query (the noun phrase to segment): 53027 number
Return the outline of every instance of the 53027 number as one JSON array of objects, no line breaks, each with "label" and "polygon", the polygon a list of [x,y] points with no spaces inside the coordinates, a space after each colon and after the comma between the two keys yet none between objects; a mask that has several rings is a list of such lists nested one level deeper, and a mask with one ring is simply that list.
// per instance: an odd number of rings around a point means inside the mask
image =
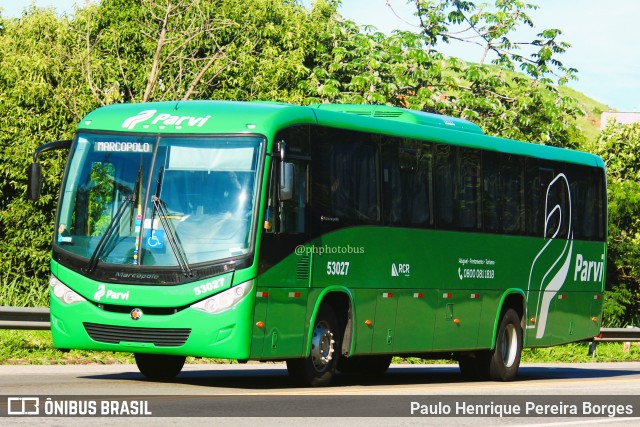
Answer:
[{"label": "53027 number", "polygon": [[193,289],[195,294],[196,295],[200,295],[221,287],[224,285],[224,278],[219,278],[198,286]]},{"label": "53027 number", "polygon": [[327,264],[327,275],[337,275],[344,276],[348,275],[349,262],[340,262],[328,261]]}]

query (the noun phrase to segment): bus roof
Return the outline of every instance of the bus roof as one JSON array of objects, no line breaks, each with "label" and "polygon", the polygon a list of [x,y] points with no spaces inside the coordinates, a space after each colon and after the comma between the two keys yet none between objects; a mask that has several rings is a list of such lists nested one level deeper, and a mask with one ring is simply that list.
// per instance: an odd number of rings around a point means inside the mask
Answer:
[{"label": "bus roof", "polygon": [[78,127],[79,131],[135,132],[158,134],[212,134],[216,133],[233,134],[244,133],[265,135],[271,142],[277,131],[285,127],[300,124],[313,124],[408,138],[423,139],[440,143],[447,143],[493,151],[594,166],[604,168],[604,163],[597,155],[484,135],[480,127],[466,120],[434,114],[382,105],[318,104],[303,107],[279,102],[199,101],[166,101],[149,103],[115,104],[96,109],[83,118]]}]

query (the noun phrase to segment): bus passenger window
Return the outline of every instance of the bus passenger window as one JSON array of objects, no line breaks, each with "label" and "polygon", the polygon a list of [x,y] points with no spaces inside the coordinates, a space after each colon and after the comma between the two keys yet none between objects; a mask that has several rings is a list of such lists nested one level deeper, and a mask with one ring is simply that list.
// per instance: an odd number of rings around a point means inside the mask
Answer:
[{"label": "bus passenger window", "polygon": [[474,149],[438,144],[436,148],[436,223],[438,228],[453,230],[479,230],[482,224],[481,197],[480,162],[480,152]]},{"label": "bus passenger window", "polygon": [[458,211],[457,220],[457,228],[469,230],[476,230],[481,228],[481,209],[480,196],[481,192],[480,177],[480,151],[461,147],[460,146],[458,158],[458,200],[457,207]]},{"label": "bus passenger window", "polygon": [[447,229],[452,229],[454,225],[454,215],[455,209],[454,205],[455,199],[455,158],[456,148],[451,146],[438,144],[436,147],[435,155],[436,165],[435,169],[436,197],[436,223],[438,228]]},{"label": "bus passenger window", "polygon": [[383,137],[382,142],[382,180],[384,215],[384,223],[396,226],[415,227],[429,227],[433,225],[433,182],[432,178],[433,168],[432,145],[424,141]]}]

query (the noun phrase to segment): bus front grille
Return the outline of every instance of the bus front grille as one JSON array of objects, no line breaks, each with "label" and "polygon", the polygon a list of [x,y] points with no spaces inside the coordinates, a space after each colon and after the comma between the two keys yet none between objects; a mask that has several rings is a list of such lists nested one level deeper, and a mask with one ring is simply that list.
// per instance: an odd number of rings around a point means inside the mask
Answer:
[{"label": "bus front grille", "polygon": [[159,347],[167,347],[180,346],[184,344],[190,335],[191,329],[185,328],[157,328],[125,327],[99,324],[84,322],[83,324],[87,332],[92,339],[99,342],[117,344],[121,342],[128,342],[151,343]]}]

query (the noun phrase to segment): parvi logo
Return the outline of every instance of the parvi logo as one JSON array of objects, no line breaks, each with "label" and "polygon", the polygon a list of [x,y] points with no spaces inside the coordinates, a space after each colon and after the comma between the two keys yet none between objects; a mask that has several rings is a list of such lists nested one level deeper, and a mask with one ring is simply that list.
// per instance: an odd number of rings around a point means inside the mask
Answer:
[{"label": "parvi logo", "polygon": [[201,117],[172,115],[167,113],[157,114],[157,110],[144,110],[134,116],[129,117],[123,121],[121,127],[132,130],[141,123],[142,128],[146,129],[153,125],[157,125],[159,129],[164,129],[168,126],[172,126],[178,130],[187,127],[196,127],[200,128],[212,117],[209,115]]},{"label": "parvi logo", "polygon": [[574,281],[589,282],[591,281],[596,282],[601,282],[604,274],[604,254],[601,256],[601,261],[592,261],[585,259],[582,254],[576,254],[574,277]]},{"label": "parvi logo", "polygon": [[125,292],[118,292],[110,290],[107,290],[105,285],[101,284],[98,289],[94,295],[94,301],[100,301],[103,296],[107,299],[116,300],[128,300],[130,292],[129,291]]},{"label": "parvi logo", "polygon": [[99,301],[105,293],[105,290],[106,288],[104,284],[102,285],[100,285],[97,291],[94,295],[94,300]]}]

